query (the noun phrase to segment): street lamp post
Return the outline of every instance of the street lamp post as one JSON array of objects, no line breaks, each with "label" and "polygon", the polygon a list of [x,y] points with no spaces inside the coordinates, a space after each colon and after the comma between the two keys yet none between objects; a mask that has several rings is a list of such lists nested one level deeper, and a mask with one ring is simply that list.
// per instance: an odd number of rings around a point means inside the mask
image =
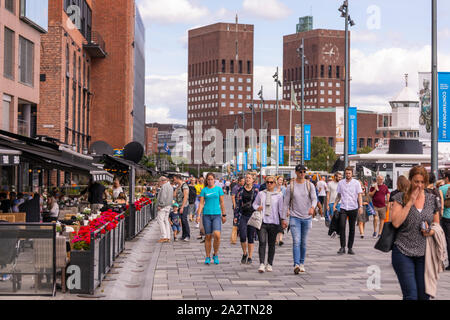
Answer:
[{"label": "street lamp post", "polygon": [[251,117],[252,115],[251,122],[251,133],[252,131],[251,141],[250,145],[252,153],[251,160],[252,158],[252,170],[253,168],[253,164],[255,160],[253,158],[253,148],[255,147],[254,144],[254,104],[252,99],[252,102],[250,106],[249,107],[251,110]]},{"label": "street lamp post", "polygon": [[[277,159],[276,160],[276,175],[278,175],[279,161],[279,154],[278,156],[279,150],[279,97],[278,90],[280,86],[281,88],[281,82],[279,81],[278,70],[278,66],[276,72],[273,77],[276,84],[276,126],[277,130],[276,143],[276,151],[277,149],[276,155]],[[274,149],[273,147],[272,150]]]},{"label": "street lamp post", "polygon": [[435,176],[437,180],[439,178],[438,173],[438,85],[437,62],[437,0],[432,0],[432,87],[432,135],[431,142],[432,140],[431,149],[431,171]]},{"label": "street lamp post", "polygon": [[260,182],[262,185],[262,166],[263,168],[262,161],[263,157],[262,148],[263,150],[262,145],[263,141],[262,140],[262,136],[261,132],[263,129],[263,108],[264,104],[263,93],[263,86],[261,86],[261,90],[259,91],[258,95],[261,101],[260,110],[260,133],[259,137],[260,145]]},{"label": "street lamp post", "polygon": [[305,68],[305,64],[309,64],[308,63],[305,59],[304,50],[304,39],[302,38],[301,46],[297,49],[297,51],[301,57],[301,61],[302,65],[301,70],[301,131],[302,129],[301,136],[301,144],[302,142],[301,151],[301,165],[303,165],[303,167],[305,163],[304,156],[304,84],[305,86],[304,80],[305,74],[304,70]]},{"label": "street lamp post", "polygon": [[355,25],[354,21],[350,18],[348,7],[348,0],[345,0],[343,4],[339,9],[341,13],[341,17],[345,17],[345,81],[344,88],[345,86],[344,93],[344,166],[347,167],[349,162],[348,160],[349,142],[348,135],[349,127],[348,118],[349,96],[349,71],[348,67],[349,63],[349,46],[348,29],[348,25],[353,26]]}]

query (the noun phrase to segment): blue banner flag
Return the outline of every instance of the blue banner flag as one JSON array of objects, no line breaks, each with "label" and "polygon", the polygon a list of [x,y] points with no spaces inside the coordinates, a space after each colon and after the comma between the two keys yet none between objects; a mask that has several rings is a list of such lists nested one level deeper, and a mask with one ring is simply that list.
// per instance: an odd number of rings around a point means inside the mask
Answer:
[{"label": "blue banner flag", "polygon": [[349,116],[349,128],[348,132],[349,136],[349,149],[348,154],[353,155],[357,154],[357,108],[355,107],[350,107],[348,108]]},{"label": "blue banner flag", "polygon": [[304,125],[304,140],[305,138],[304,145],[304,160],[307,161],[311,160],[311,125]]},{"label": "blue banner flag", "polygon": [[242,170],[242,153],[240,153],[238,154],[237,163],[237,172],[241,172]]},{"label": "blue banner flag", "polygon": [[257,149],[255,148],[251,151],[253,151],[252,162],[253,162],[252,165],[252,169],[257,169]]},{"label": "blue banner flag", "polygon": [[279,148],[278,152],[279,156],[279,165],[283,165],[284,163],[284,136],[279,136]]},{"label": "blue banner flag", "polygon": [[438,142],[450,142],[450,134],[448,126],[448,97],[450,93],[449,89],[450,83],[450,72],[438,72],[438,85],[439,103],[438,118],[439,116],[438,127]]},{"label": "blue banner flag", "polygon": [[244,171],[247,171],[248,169],[248,153],[246,152],[244,152]]},{"label": "blue banner flag", "polygon": [[166,142],[164,145],[164,150],[168,153],[166,154],[171,155],[171,152]]},{"label": "blue banner flag", "polygon": [[262,167],[266,167],[267,165],[267,143],[263,143],[262,146]]}]

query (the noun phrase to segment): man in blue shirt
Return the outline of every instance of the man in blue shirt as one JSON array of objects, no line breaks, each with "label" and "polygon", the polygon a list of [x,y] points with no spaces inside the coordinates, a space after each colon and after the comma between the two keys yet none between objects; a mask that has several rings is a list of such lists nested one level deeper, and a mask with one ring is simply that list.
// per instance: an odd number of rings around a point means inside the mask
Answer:
[{"label": "man in blue shirt", "polygon": [[[442,194],[444,201],[443,207],[444,207],[443,215],[441,220],[441,224],[443,228],[446,238],[448,253],[450,257],[450,194],[449,192],[449,197],[447,197],[447,193],[449,189],[450,185],[450,171],[446,172],[445,171],[444,177],[445,181],[445,185],[441,186],[439,189]],[[446,269],[446,270],[450,270],[450,266],[449,265]]]}]

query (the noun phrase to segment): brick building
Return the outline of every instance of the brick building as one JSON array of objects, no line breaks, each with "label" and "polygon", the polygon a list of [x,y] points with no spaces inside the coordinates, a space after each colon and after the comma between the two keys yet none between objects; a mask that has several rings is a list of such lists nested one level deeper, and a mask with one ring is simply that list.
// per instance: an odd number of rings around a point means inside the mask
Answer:
[{"label": "brick building", "polygon": [[48,20],[49,30],[42,38],[41,73],[45,80],[41,84],[41,104],[38,110],[38,134],[53,137],[81,152],[87,152],[89,145],[93,142],[101,140],[106,142],[114,148],[122,148],[133,140],[133,119],[134,97],[133,89],[135,81],[134,72],[135,53],[134,49],[136,9],[134,1],[116,0],[113,6],[108,0],[49,0]]},{"label": "brick building", "polygon": [[146,125],[145,132],[145,146],[146,154],[147,156],[152,155],[158,153],[158,129],[157,127],[153,127]]},{"label": "brick building", "polygon": [[231,112],[236,113],[245,110],[246,106],[251,103],[253,92],[253,57],[254,29],[253,25],[226,23],[215,24],[195,29],[189,31],[188,84],[188,130],[193,134],[194,121],[202,121],[205,128],[218,125],[218,118]]},{"label": "brick building", "polygon": [[27,9],[31,2],[16,0],[5,0],[0,2],[0,97],[1,101],[0,108],[0,129],[27,136],[36,136],[36,114],[39,103],[39,74],[41,43],[40,35],[46,33],[45,26],[40,26],[37,21],[33,21]]},{"label": "brick building", "polygon": [[302,69],[301,59],[297,50],[301,45],[302,38],[304,40],[304,51],[305,59],[308,63],[305,66],[304,80],[305,86],[304,90],[305,108],[322,108],[339,107],[344,106],[345,51],[345,31],[335,30],[316,29],[289,35],[283,36],[283,99],[291,100],[291,84],[299,102],[301,98],[301,79]]}]

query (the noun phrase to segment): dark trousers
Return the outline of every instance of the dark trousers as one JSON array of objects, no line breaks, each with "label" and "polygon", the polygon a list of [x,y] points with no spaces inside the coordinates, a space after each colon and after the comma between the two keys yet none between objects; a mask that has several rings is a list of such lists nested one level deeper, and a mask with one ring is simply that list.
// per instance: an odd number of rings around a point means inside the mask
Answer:
[{"label": "dark trousers", "polygon": [[450,219],[442,217],[441,220],[441,225],[444,231],[446,239],[448,255],[450,258]]},{"label": "dark trousers", "polygon": [[341,248],[345,248],[346,238],[346,228],[347,216],[349,219],[349,234],[348,243],[347,247],[350,249],[353,248],[353,247],[355,232],[356,221],[358,213],[358,209],[348,211],[341,208],[340,210],[339,219],[340,240]]},{"label": "dark trousers", "polygon": [[260,230],[258,231],[259,243],[259,256],[260,264],[265,264],[266,247],[268,246],[268,264],[272,266],[275,254],[275,245],[277,234],[279,230],[279,225],[273,224],[267,224],[263,223]]},{"label": "dark trousers", "polygon": [[248,225],[248,222],[250,218],[250,216],[241,215],[239,221],[239,226],[238,224],[239,230],[240,242],[243,243],[248,242],[249,244],[253,244],[254,242],[257,229],[252,226]]},{"label": "dark trousers", "polygon": [[190,238],[190,230],[188,218],[190,212],[189,211],[189,205],[185,207],[184,206],[183,212],[184,213],[180,214],[182,222],[182,235],[181,239],[183,240],[186,238]]},{"label": "dark trousers", "polygon": [[392,252],[392,264],[399,281],[403,296],[403,300],[429,300],[429,296],[425,292],[425,256],[419,257],[410,257],[405,255],[394,245]]}]

